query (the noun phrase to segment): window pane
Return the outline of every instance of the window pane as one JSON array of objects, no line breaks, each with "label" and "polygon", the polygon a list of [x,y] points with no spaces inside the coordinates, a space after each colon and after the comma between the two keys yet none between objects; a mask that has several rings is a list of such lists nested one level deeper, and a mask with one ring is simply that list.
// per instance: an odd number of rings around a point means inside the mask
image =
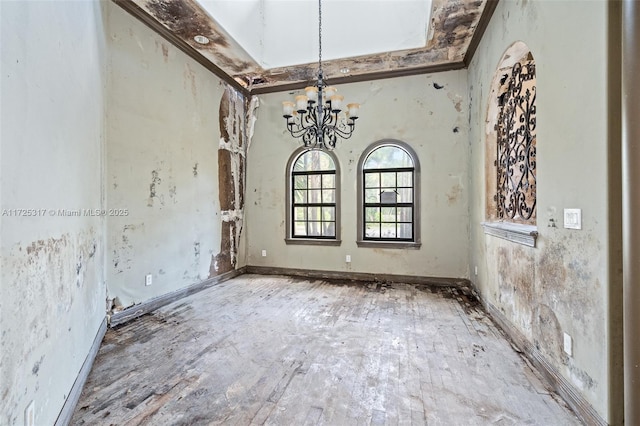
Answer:
[{"label": "window pane", "polygon": [[321,175],[310,175],[308,176],[309,180],[309,188],[321,188]]},{"label": "window pane", "polygon": [[303,236],[307,235],[306,232],[306,222],[295,222],[294,225],[295,226],[294,231],[294,235],[299,236]]},{"label": "window pane", "polygon": [[294,210],[294,220],[298,221],[302,221],[306,220],[306,208],[304,207],[295,207]]},{"label": "window pane", "polygon": [[381,221],[384,222],[395,222],[396,220],[396,208],[394,207],[385,207],[381,209]]},{"label": "window pane", "polygon": [[295,171],[304,171],[327,170],[335,170],[335,166],[333,160],[328,154],[318,150],[310,150],[301,154],[295,162],[293,169]]},{"label": "window pane", "polygon": [[399,207],[398,210],[397,221],[400,222],[411,222],[412,220],[412,208],[410,207]]},{"label": "window pane", "polygon": [[322,203],[335,203],[335,191],[334,189],[330,189],[328,190],[323,190],[322,193]]},{"label": "window pane", "polygon": [[379,222],[380,220],[380,209],[376,207],[367,207],[365,210],[365,221],[368,222]]},{"label": "window pane", "polygon": [[397,202],[397,193],[393,190],[385,190],[387,191],[382,191],[380,195],[380,202],[383,204],[396,204]]},{"label": "window pane", "polygon": [[381,237],[384,238],[396,238],[396,223],[388,224],[383,223],[382,225],[381,223]]},{"label": "window pane", "polygon": [[380,196],[379,189],[366,189],[365,192],[365,202],[370,203],[379,203],[380,201],[379,194]]},{"label": "window pane", "polygon": [[411,188],[401,189],[398,189],[398,202],[401,203],[409,203],[413,202],[412,195],[413,190]]},{"label": "window pane", "polygon": [[294,176],[294,188],[297,189],[302,189],[307,188],[307,177],[306,175],[304,176]]},{"label": "window pane", "polygon": [[322,224],[321,222],[309,222],[308,225],[308,235],[311,236],[321,236]]},{"label": "window pane", "polygon": [[398,224],[398,238],[403,238],[408,239],[412,238],[412,225],[410,224]]},{"label": "window pane", "polygon": [[305,190],[295,190],[294,193],[294,203],[297,204],[303,204],[307,203],[307,191]]},{"label": "window pane", "polygon": [[380,236],[379,228],[379,224],[375,223],[366,223],[365,232],[365,237],[372,238],[379,238]]},{"label": "window pane", "polygon": [[413,162],[408,153],[399,147],[391,145],[384,145],[371,152],[364,163],[364,169],[390,168],[413,167]]},{"label": "window pane", "polygon": [[323,223],[323,236],[331,237],[335,237],[335,223],[333,222],[329,222],[327,223]]},{"label": "window pane", "polygon": [[335,208],[333,207],[322,207],[322,214],[323,212],[322,219],[324,221],[335,221]]},{"label": "window pane", "polygon": [[322,187],[325,188],[335,188],[335,175],[322,175]]},{"label": "window pane", "polygon": [[382,187],[391,188],[395,188],[396,184],[396,173],[394,172],[389,172],[387,173],[381,173],[381,179]]},{"label": "window pane", "polygon": [[322,202],[321,195],[321,190],[317,189],[318,190],[314,189],[315,190],[308,190],[308,203],[320,203]]},{"label": "window pane", "polygon": [[365,176],[365,188],[376,188],[380,187],[380,174],[378,173],[366,173]]},{"label": "window pane", "polygon": [[400,187],[409,187],[413,186],[413,173],[411,172],[399,172],[397,175],[397,186]]},{"label": "window pane", "polygon": [[307,219],[310,220],[320,220],[321,208],[319,207],[308,207],[308,214]]}]

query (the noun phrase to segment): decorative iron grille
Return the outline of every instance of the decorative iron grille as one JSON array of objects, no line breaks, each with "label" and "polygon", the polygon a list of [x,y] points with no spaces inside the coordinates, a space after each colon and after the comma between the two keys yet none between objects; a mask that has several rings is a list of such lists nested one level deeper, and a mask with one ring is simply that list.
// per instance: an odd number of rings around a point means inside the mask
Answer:
[{"label": "decorative iron grille", "polygon": [[497,158],[495,164],[497,171],[497,192],[494,198],[497,204],[497,218],[531,223],[535,223],[536,199],[536,98],[535,64],[533,61],[517,62],[512,68],[511,76],[505,75],[503,79],[503,90],[498,99],[500,109],[496,126],[497,134]]}]

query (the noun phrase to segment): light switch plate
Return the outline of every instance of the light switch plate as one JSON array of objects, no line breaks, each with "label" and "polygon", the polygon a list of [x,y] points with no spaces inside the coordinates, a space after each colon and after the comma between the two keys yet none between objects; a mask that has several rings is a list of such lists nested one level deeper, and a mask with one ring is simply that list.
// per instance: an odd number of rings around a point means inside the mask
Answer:
[{"label": "light switch plate", "polygon": [[581,209],[564,209],[564,228],[569,229],[578,229],[578,230],[582,229],[581,220]]}]

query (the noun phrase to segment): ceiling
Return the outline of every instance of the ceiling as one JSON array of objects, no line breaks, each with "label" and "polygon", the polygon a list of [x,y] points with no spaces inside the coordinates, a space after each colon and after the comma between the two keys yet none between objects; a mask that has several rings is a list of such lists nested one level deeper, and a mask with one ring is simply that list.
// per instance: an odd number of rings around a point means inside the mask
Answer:
[{"label": "ceiling", "polygon": [[[217,75],[245,93],[262,93],[288,90],[303,87],[315,79],[318,67],[318,2],[312,0],[112,0]],[[467,66],[497,2],[492,0],[325,0],[322,6],[322,66],[327,80],[332,84],[392,77],[463,68]],[[204,36],[210,41],[204,45],[195,41],[195,36]]]}]

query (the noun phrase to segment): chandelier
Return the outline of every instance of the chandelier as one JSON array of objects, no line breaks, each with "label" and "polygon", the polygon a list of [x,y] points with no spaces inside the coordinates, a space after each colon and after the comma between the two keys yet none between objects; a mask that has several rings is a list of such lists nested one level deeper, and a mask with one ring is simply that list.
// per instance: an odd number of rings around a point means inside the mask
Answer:
[{"label": "chandelier", "polygon": [[283,101],[283,115],[285,119],[287,128],[292,136],[301,139],[305,147],[319,149],[334,149],[338,138],[346,139],[350,138],[355,127],[355,121],[358,117],[360,104],[356,103],[347,104],[344,113],[342,104],[345,97],[338,94],[335,88],[327,85],[324,79],[322,67],[322,11],[321,0],[318,0],[319,8],[319,52],[317,81],[314,86],[306,87],[304,95],[295,96],[295,102]]}]

